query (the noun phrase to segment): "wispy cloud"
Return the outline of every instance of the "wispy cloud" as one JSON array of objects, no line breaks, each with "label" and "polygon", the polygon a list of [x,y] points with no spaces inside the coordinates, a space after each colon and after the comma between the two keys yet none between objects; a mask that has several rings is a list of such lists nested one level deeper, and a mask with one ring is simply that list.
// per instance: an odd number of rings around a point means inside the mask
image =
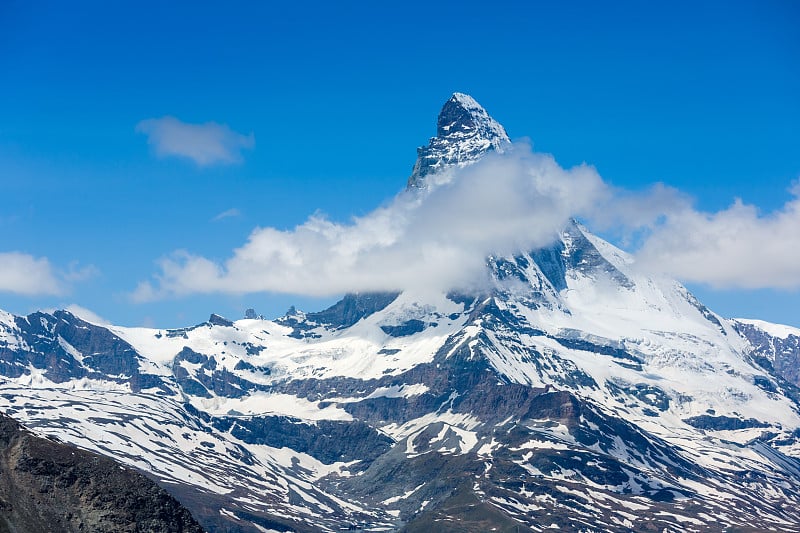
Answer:
[{"label": "wispy cloud", "polygon": [[0,291],[28,296],[51,295],[59,295],[65,292],[64,284],[47,258],[42,257],[38,258],[30,255],[18,252],[5,252],[0,254]]},{"label": "wispy cloud", "polygon": [[231,208],[220,213],[213,217],[211,220],[215,222],[223,220],[229,218],[234,218],[239,217],[242,215],[241,211],[237,208]]},{"label": "wispy cloud", "polygon": [[426,190],[401,193],[388,204],[342,225],[317,214],[290,232],[267,227],[254,229],[247,242],[222,263],[181,250],[159,260],[159,270],[150,280],[140,283],[132,296],[137,302],[198,293],[231,293],[273,292],[323,296],[355,291],[418,289],[469,289],[486,282],[485,258],[490,254],[504,255],[548,245],[573,216],[619,234],[637,234],[639,265],[656,272],[720,286],[741,287],[800,287],[800,200],[796,197],[777,213],[760,217],[754,208],[738,204],[716,215],[694,211],[690,199],[679,191],[658,184],[641,193],[611,188],[590,165],[564,169],[549,155],[532,152],[528,145],[518,144],[504,154],[491,154],[472,166],[431,177],[435,182]]},{"label": "wispy cloud", "polygon": [[95,278],[100,275],[99,269],[93,265],[80,265],[80,263],[76,261],[71,261],[66,269],[60,272],[60,275],[65,282],[72,283],[83,282]]},{"label": "wispy cloud", "polygon": [[94,324],[103,325],[111,325],[111,322],[110,322],[87,308],[75,304],[71,304],[65,307],[65,310],[71,313],[81,319]]},{"label": "wispy cloud", "polygon": [[149,143],[159,157],[176,156],[190,159],[200,166],[238,163],[242,161],[242,150],[254,148],[255,140],[253,134],[245,135],[231,130],[227,125],[210,122],[199,124],[185,123],[174,117],[166,117],[143,120],[137,124],[136,131],[146,135]]}]

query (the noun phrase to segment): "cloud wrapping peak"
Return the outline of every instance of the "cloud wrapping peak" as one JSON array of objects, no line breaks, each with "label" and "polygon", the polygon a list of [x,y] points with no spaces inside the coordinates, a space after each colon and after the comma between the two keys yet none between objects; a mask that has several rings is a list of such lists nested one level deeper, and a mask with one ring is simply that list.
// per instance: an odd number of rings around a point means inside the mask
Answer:
[{"label": "cloud wrapping peak", "polygon": [[147,136],[149,145],[153,147],[157,156],[162,157],[174,156],[191,159],[200,167],[218,164],[234,164],[242,161],[242,150],[254,148],[255,140],[253,134],[245,135],[231,130],[227,125],[210,122],[199,124],[185,123],[174,117],[167,116],[160,118],[143,120],[137,124],[136,131]]},{"label": "cloud wrapping peak", "polygon": [[151,281],[140,284],[134,294],[134,300],[145,301],[167,296],[218,292],[225,293],[276,292],[324,296],[350,291],[367,291],[434,288],[441,289],[465,288],[484,280],[486,255],[510,253],[519,249],[530,249],[551,243],[572,215],[589,211],[599,198],[607,195],[607,188],[593,168],[584,165],[565,171],[548,155],[533,153],[527,145],[518,145],[504,155],[490,154],[474,165],[437,176],[437,183],[425,190],[401,192],[391,203],[342,225],[317,214],[289,232],[270,228],[258,228],[252,232],[246,244],[234,252],[232,257],[221,264],[185,251],[178,251],[159,262],[160,270]]}]

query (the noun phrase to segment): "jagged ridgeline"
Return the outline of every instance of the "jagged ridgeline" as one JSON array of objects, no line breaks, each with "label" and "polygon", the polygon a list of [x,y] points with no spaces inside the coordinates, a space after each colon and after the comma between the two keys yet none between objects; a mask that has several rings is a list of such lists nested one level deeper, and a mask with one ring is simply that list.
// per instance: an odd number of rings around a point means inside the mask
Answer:
[{"label": "jagged ridgeline", "polygon": [[[329,309],[315,312],[292,311],[274,321],[254,314],[236,322],[213,315],[208,322],[174,331],[93,324],[64,311],[18,316],[0,313],[0,406],[31,428],[138,468],[180,500],[209,532],[332,531],[350,528],[377,531],[542,531],[552,527],[573,531],[800,531],[799,330],[762,322],[725,319],[703,305],[678,282],[649,278],[631,266],[632,258],[572,220],[549,246],[488,259],[488,275],[499,282],[481,294],[411,293],[349,294]],[[488,151],[503,152],[510,142],[503,128],[471,97],[456,92],[442,107],[436,136],[420,150],[408,184],[412,195],[434,185],[436,173],[475,163]]]}]

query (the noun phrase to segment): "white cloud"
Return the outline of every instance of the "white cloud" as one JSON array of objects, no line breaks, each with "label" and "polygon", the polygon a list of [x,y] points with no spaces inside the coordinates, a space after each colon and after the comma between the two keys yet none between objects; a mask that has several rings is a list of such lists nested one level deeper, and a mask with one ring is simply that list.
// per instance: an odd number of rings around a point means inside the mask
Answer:
[{"label": "white cloud", "polygon": [[200,166],[206,166],[216,164],[229,164],[242,162],[241,150],[253,148],[255,142],[253,134],[244,135],[230,129],[227,125],[210,122],[199,124],[185,123],[174,117],[166,116],[161,118],[143,120],[137,124],[136,131],[147,135],[148,141],[159,157],[176,156],[190,159]]},{"label": "white cloud", "polygon": [[214,222],[223,220],[227,218],[232,218],[239,217],[242,215],[241,211],[237,208],[231,208],[220,213],[215,216],[211,219]]},{"label": "white cloud", "polygon": [[65,287],[47,258],[37,258],[30,255],[18,252],[2,252],[0,256],[0,291],[29,296],[48,295],[56,295],[63,294]]},{"label": "white cloud", "polygon": [[563,169],[549,155],[532,152],[529,146],[518,144],[504,154],[490,154],[475,165],[429,177],[429,189],[402,193],[385,206],[342,225],[317,214],[289,232],[268,227],[254,229],[247,242],[222,263],[182,250],[160,260],[158,273],[135,289],[133,300],[142,301],[200,293],[229,293],[275,292],[319,296],[337,295],[345,292],[414,289],[468,289],[486,282],[485,257],[533,249],[549,244],[572,217],[586,219],[594,226],[625,235],[635,234],[641,247],[637,254],[639,266],[687,280],[734,287],[800,287],[800,201],[796,198],[779,213],[760,218],[754,208],[737,204],[722,213],[706,214],[695,211],[686,195],[660,184],[636,193],[609,187],[590,165]]},{"label": "white cloud", "polygon": [[755,288],[800,289],[800,183],[792,188],[792,197],[780,210],[767,214],[760,214],[755,206],[743,204],[739,199],[727,209],[716,213],[704,213],[687,208],[668,214],[664,222],[656,227],[637,254],[639,262],[645,269],[662,272],[685,281],[704,283],[717,288]]}]

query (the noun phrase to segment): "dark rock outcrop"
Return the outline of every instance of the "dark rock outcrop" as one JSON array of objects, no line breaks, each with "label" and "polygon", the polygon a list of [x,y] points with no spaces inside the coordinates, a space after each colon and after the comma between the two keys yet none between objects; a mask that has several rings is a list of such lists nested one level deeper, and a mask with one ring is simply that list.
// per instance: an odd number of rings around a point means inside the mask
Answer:
[{"label": "dark rock outcrop", "polygon": [[348,293],[342,299],[332,306],[319,312],[304,314],[299,312],[292,306],[285,316],[275,321],[281,324],[295,329],[290,336],[298,338],[319,337],[312,330],[316,327],[323,327],[330,330],[344,329],[355,324],[360,320],[386,308],[396,299],[399,293],[395,292],[374,292],[370,293]]},{"label": "dark rock outcrop", "polygon": [[753,418],[743,419],[725,416],[700,415],[685,419],[684,422],[696,428],[719,431],[720,430],[734,430],[754,428],[765,428],[770,426]]},{"label": "dark rock outcrop", "polygon": [[800,335],[788,334],[784,337],[772,335],[755,324],[742,321],[734,320],[733,324],[737,331],[749,341],[753,347],[753,355],[759,365],[767,369],[775,376],[779,376],[796,386],[800,386]]},{"label": "dark rock outcrop", "polygon": [[391,292],[387,293],[346,294],[341,300],[331,307],[323,311],[306,315],[308,320],[337,329],[349,327],[361,319],[385,308],[395,300],[399,293]]},{"label": "dark rock outcrop", "polygon": [[310,423],[282,416],[261,416],[236,418],[222,417],[214,419],[214,427],[221,431],[228,431],[237,438],[249,444],[267,445],[276,448],[287,448],[313,456],[325,464],[329,464],[339,461],[360,461],[368,463],[387,451],[393,443],[389,437],[380,433],[366,423],[358,421],[348,422],[322,420]]}]

